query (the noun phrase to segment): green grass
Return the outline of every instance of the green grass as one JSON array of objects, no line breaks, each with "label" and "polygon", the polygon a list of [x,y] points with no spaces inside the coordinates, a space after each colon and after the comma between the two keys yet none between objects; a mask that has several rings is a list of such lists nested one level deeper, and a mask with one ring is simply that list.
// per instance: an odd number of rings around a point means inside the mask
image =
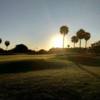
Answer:
[{"label": "green grass", "polygon": [[[100,100],[100,66],[88,65],[76,62],[72,56],[68,55],[64,56],[46,55],[31,56],[29,55],[16,55],[12,56],[0,56],[0,100],[16,100],[20,99],[27,100]],[[71,59],[68,58],[71,57]]]}]

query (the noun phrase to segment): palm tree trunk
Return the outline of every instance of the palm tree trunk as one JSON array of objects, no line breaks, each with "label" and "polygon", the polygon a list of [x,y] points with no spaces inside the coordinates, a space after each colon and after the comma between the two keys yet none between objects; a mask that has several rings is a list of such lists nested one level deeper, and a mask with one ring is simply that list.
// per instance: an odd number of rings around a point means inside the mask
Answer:
[{"label": "palm tree trunk", "polygon": [[75,42],[74,44],[74,49],[75,47]]},{"label": "palm tree trunk", "polygon": [[6,51],[8,51],[8,47],[6,45]]},{"label": "palm tree trunk", "polygon": [[64,47],[64,39],[65,35],[63,35],[63,49]]},{"label": "palm tree trunk", "polygon": [[87,48],[87,39],[85,43],[85,48]]},{"label": "palm tree trunk", "polygon": [[80,43],[79,44],[81,49],[81,38],[80,40]]}]

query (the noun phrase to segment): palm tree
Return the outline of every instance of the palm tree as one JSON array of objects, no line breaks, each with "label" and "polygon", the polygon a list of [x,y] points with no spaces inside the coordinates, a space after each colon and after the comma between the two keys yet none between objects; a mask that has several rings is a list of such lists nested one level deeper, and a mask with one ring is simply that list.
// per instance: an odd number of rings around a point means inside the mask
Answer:
[{"label": "palm tree", "polygon": [[2,39],[0,37],[0,45],[2,43]]},{"label": "palm tree", "polygon": [[77,36],[80,40],[79,46],[81,49],[81,41],[84,37],[85,31],[83,29],[79,29],[81,30],[78,30],[76,34]]},{"label": "palm tree", "polygon": [[79,42],[78,41],[78,37],[76,36],[72,36],[71,40],[74,44],[74,49],[75,47],[75,43]]},{"label": "palm tree", "polygon": [[5,44],[8,50],[8,46],[10,45],[10,42],[9,41],[5,41]]},{"label": "palm tree", "polygon": [[60,28],[60,32],[63,36],[63,49],[64,47],[64,39],[66,34],[68,34],[69,28],[66,26],[61,26]]},{"label": "palm tree", "polygon": [[85,40],[85,48],[87,48],[87,42],[90,38],[91,36],[89,32],[85,32],[84,38]]}]

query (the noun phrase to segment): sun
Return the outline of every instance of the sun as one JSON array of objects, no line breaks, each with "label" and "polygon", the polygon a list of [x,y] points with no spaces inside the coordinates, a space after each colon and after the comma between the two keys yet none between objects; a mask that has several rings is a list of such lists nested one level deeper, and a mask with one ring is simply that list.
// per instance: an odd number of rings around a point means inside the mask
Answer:
[{"label": "sun", "polygon": [[56,35],[58,36],[53,37],[52,42],[53,47],[60,48],[62,47],[62,36],[60,35]]}]

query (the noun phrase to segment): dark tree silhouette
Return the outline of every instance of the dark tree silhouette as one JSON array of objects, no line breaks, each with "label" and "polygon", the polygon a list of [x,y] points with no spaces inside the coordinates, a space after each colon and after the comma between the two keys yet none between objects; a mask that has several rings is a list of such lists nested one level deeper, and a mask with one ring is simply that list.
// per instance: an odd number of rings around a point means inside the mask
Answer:
[{"label": "dark tree silhouette", "polygon": [[2,43],[2,39],[0,37],[0,45]]},{"label": "dark tree silhouette", "polygon": [[81,41],[84,37],[85,31],[84,29],[79,29],[81,30],[78,30],[76,34],[77,36],[80,40],[79,46],[81,49]]},{"label": "dark tree silhouette", "polygon": [[67,45],[68,48],[70,48],[70,45]]},{"label": "dark tree silhouette", "polygon": [[16,45],[16,47],[12,50],[16,53],[24,53],[28,52],[28,47],[26,45],[22,44],[20,44]]},{"label": "dark tree silhouette", "polygon": [[72,36],[71,41],[72,41],[74,45],[74,49],[75,47],[75,45],[78,41],[78,37],[76,36]]},{"label": "dark tree silhouette", "polygon": [[47,54],[47,51],[43,49],[41,49],[36,53],[39,54]]},{"label": "dark tree silhouette", "polygon": [[8,50],[8,48],[9,44],[10,46],[10,41],[5,41],[5,44]]},{"label": "dark tree silhouette", "polygon": [[87,48],[87,42],[90,38],[91,36],[89,32],[85,32],[84,38],[85,40],[85,48]]},{"label": "dark tree silhouette", "polygon": [[66,26],[61,26],[60,28],[60,32],[63,36],[63,49],[64,47],[64,39],[66,34],[68,34],[69,28]]}]

